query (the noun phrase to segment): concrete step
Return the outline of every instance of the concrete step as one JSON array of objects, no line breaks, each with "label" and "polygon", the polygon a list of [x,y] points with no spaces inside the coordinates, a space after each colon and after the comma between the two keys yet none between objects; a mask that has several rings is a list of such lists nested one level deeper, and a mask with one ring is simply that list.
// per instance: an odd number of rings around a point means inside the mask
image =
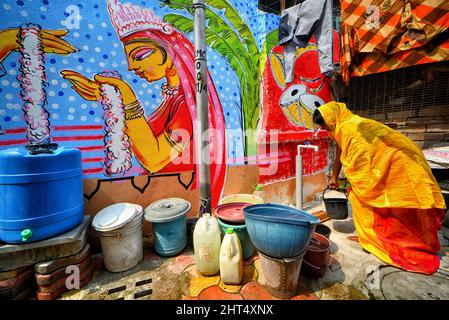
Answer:
[{"label": "concrete step", "polygon": [[29,266],[41,262],[69,256],[79,253],[87,244],[87,230],[90,220],[90,216],[85,216],[81,224],[66,233],[56,237],[42,241],[18,245],[0,245],[0,272],[12,270],[25,266]]}]

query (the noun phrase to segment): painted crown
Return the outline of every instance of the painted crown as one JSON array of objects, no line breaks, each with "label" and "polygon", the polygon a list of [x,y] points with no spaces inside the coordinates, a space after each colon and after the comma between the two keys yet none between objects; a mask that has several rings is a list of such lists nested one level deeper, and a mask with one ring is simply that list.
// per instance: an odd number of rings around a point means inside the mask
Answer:
[{"label": "painted crown", "polygon": [[176,31],[173,26],[165,22],[159,17],[154,15],[153,11],[151,9],[139,7],[128,2],[123,4],[116,0],[106,0],[111,21],[119,37],[123,38],[135,32],[147,30],[159,30],[168,35],[172,34]]}]

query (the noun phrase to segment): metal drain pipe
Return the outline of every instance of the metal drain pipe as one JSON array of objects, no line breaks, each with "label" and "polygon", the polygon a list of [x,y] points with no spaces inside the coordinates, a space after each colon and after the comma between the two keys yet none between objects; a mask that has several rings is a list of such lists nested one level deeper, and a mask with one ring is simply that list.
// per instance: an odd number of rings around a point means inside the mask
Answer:
[{"label": "metal drain pipe", "polygon": [[204,135],[209,130],[208,110],[207,87],[207,61],[205,37],[205,0],[193,0],[194,33],[196,84],[196,97],[197,117],[196,126],[195,160],[198,165],[198,172],[200,184],[200,217],[205,213],[211,213],[211,208],[210,163],[209,144],[209,137]]},{"label": "metal drain pipe", "polygon": [[308,149],[312,149],[316,152],[318,152],[318,146],[309,144],[305,144],[303,145],[299,145],[297,146],[296,167],[296,208],[302,210],[303,208],[303,179],[302,168],[303,168],[302,164],[301,148]]}]

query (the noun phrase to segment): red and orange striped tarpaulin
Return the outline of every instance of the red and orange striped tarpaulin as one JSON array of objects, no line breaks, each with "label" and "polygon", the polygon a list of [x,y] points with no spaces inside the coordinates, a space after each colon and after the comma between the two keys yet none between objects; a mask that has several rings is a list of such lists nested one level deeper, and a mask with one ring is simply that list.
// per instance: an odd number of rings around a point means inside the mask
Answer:
[{"label": "red and orange striped tarpaulin", "polygon": [[445,0],[341,0],[342,33],[341,68],[344,81],[348,84],[350,76],[360,76],[397,69],[418,64],[449,60],[449,1]]}]

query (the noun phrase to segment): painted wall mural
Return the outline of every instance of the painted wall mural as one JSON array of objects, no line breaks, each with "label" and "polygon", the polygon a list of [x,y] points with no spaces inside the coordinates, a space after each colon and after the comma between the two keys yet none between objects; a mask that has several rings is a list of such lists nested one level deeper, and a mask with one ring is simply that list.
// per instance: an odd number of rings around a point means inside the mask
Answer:
[{"label": "painted wall mural", "polygon": [[[295,160],[298,144],[311,144],[319,146],[318,152],[308,149],[303,149],[301,153],[303,160],[303,175],[313,174],[325,170],[328,163],[327,153],[328,155],[329,144],[327,132],[323,131],[317,131],[312,120],[314,110],[332,99],[330,78],[324,77],[321,73],[318,60],[318,52],[313,36],[306,48],[298,48],[294,62],[294,81],[286,85],[285,80],[283,46],[276,46],[269,52],[263,75],[262,114],[260,124],[260,133],[258,137],[259,145],[259,157],[264,160],[260,165],[260,182],[267,182],[290,178],[295,176]],[[339,61],[339,47],[338,34],[334,31],[334,60]],[[273,159],[277,159],[276,170],[270,169],[273,165]]]},{"label": "painted wall mural", "polygon": [[[259,118],[260,102],[260,87],[259,83],[262,58],[266,53],[258,47],[256,37],[235,8],[228,1],[222,0],[207,0],[208,7],[206,11],[206,19],[208,22],[206,28],[206,43],[212,48],[224,57],[229,64],[235,71],[239,79],[239,83],[243,118],[243,127],[249,133],[257,128]],[[182,7],[191,15],[187,17],[181,14],[169,14],[165,16],[166,20],[185,33],[189,33],[193,31],[193,11],[189,6],[192,0],[170,0],[167,5],[173,8]],[[247,134],[245,140],[245,150],[248,155],[255,155],[256,151],[256,146],[254,136]],[[262,44],[262,48],[271,47],[277,42],[277,29],[265,36]],[[224,13],[224,15],[217,14],[221,9]],[[251,5],[258,4],[255,1]]]},{"label": "painted wall mural", "polygon": [[[132,179],[136,176],[148,175],[145,190],[152,176],[178,175],[179,182],[186,189],[196,188],[194,154],[196,109],[193,46],[193,14],[190,0],[152,1],[131,0],[122,2],[117,0],[92,1],[20,0],[0,0],[1,15],[0,24],[0,148],[50,142],[81,149],[83,156],[83,172],[86,178],[95,178],[101,181]],[[315,134],[309,116],[316,106],[330,100],[329,83],[319,73],[317,54],[313,42],[306,48],[299,51],[295,66],[297,80],[285,87],[283,76],[282,47],[276,46],[279,16],[258,11],[258,1],[228,0],[208,0],[206,37],[208,60],[208,96],[211,127],[217,129],[210,138],[213,147],[209,150],[212,159],[211,172],[213,191],[213,205],[217,202],[225,180],[226,166],[256,163],[262,168],[276,162],[276,172],[261,176],[261,183],[294,176],[294,158],[299,140],[319,144],[320,151],[317,155],[305,150],[304,174],[316,172],[325,168],[328,143],[323,132]],[[269,149],[272,142],[280,142],[277,150]],[[271,129],[277,130],[276,138],[269,134]],[[257,137],[253,129],[263,129]],[[100,185],[87,198],[92,199]]]},{"label": "painted wall mural", "polygon": [[[0,0],[2,15],[0,22],[0,148],[22,145],[54,142],[62,146],[78,147],[83,153],[83,172],[86,178],[117,178],[155,173],[163,174],[190,171],[194,174],[196,167],[193,158],[196,111],[194,102],[195,88],[193,57],[193,27],[191,1],[184,0],[164,1],[129,1],[122,3],[116,0],[94,1]],[[256,129],[259,117],[261,63],[264,59],[264,49],[274,45],[273,29],[277,26],[277,16],[263,14],[266,21],[261,28],[258,22],[260,15],[256,1],[208,0],[207,23],[208,64],[208,95],[211,127],[217,129],[211,137],[212,145],[210,152],[212,158],[211,175],[214,192],[213,197],[216,203],[224,182],[226,164],[243,164],[247,156],[255,154],[255,139],[245,137],[245,129]],[[186,185],[196,188],[196,178]]]}]

